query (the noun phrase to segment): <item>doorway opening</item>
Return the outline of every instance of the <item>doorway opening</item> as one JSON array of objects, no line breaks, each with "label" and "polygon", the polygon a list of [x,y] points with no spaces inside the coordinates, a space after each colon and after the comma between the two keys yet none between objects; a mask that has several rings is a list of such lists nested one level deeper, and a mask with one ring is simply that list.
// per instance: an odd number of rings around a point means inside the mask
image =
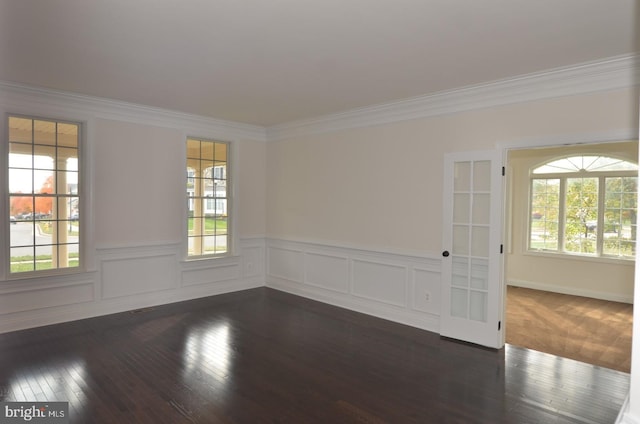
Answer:
[{"label": "doorway opening", "polygon": [[[507,150],[506,167],[508,175],[506,192],[504,280],[506,285],[505,319],[507,343],[622,371],[629,372],[631,356],[632,306],[634,289],[637,188],[637,170],[628,172],[631,176],[616,180],[615,166],[601,168],[599,172],[589,173],[586,165],[570,170],[551,169],[545,176],[533,174],[545,164],[556,164],[563,158],[590,158],[583,163],[591,163],[604,156],[638,164],[638,140],[592,144],[582,144]],[[625,182],[627,188],[617,188],[616,183]]]}]

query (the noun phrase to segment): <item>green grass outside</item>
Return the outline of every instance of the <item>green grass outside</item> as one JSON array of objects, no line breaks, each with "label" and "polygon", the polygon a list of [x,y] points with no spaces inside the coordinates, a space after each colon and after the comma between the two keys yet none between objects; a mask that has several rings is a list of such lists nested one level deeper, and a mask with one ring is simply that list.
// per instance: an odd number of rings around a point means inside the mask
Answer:
[{"label": "green grass outside", "polygon": [[[12,261],[11,266],[11,272],[14,273],[27,272],[34,271],[34,264],[32,260],[31,261],[15,262]],[[45,270],[52,269],[52,264],[50,256],[48,260],[40,260],[35,262],[35,270]],[[79,266],[79,259],[70,259],[68,268],[74,268]]]},{"label": "green grass outside", "polygon": [[[207,233],[213,234],[214,232],[219,233],[226,233],[227,229],[227,218],[215,218],[205,217],[205,226],[204,231]],[[188,227],[189,233],[193,231],[194,218],[188,218]]]}]

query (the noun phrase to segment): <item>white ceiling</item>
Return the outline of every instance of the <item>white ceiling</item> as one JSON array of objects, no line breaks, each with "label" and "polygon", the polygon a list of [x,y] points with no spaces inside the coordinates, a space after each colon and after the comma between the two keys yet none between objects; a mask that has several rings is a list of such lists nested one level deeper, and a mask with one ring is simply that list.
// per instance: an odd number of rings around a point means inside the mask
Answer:
[{"label": "white ceiling", "polygon": [[640,51],[637,28],[640,9],[636,0],[180,0],[0,0],[0,80],[80,93],[256,125],[269,126],[516,76]]}]

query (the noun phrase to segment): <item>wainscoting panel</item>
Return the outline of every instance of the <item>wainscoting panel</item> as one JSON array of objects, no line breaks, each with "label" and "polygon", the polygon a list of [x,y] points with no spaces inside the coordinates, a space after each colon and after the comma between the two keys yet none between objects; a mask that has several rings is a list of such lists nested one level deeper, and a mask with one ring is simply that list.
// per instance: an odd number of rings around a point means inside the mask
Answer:
[{"label": "wainscoting panel", "polygon": [[353,261],[353,272],[352,282],[354,295],[363,298],[402,307],[407,307],[407,267],[357,259]]},{"label": "wainscoting panel", "polygon": [[327,303],[435,332],[439,332],[440,272],[441,260],[439,256],[422,256],[393,252],[384,252],[310,242],[290,241],[279,239],[267,239],[266,245],[267,267],[267,286]]},{"label": "wainscoting panel", "polygon": [[283,248],[272,246],[267,250],[268,262],[267,267],[269,275],[270,275],[287,280],[303,283],[304,271],[304,252],[290,248]]},{"label": "wainscoting panel", "polygon": [[315,253],[306,253],[304,262],[305,266],[305,283],[314,286],[343,293],[348,293],[349,267],[348,258]]},{"label": "wainscoting panel", "polygon": [[9,314],[18,312],[29,311],[66,305],[89,302],[94,300],[94,282],[82,282],[37,289],[39,290],[21,291],[16,291],[9,293],[2,293],[2,314]]},{"label": "wainscoting panel", "polygon": [[242,259],[243,275],[245,278],[256,279],[261,279],[264,284],[264,265],[265,261],[264,246],[264,238],[258,239],[250,239],[243,241],[243,245],[241,255]]},{"label": "wainscoting panel", "polygon": [[412,286],[411,307],[416,310],[440,316],[441,286],[441,273],[440,269],[425,269],[414,267],[412,275]]},{"label": "wainscoting panel", "polygon": [[177,275],[175,266],[177,262],[175,255],[168,255],[102,260],[102,271],[101,275],[102,289],[102,297],[106,299],[170,289],[177,287]]},{"label": "wainscoting panel", "polygon": [[237,279],[240,278],[240,263],[230,263],[228,264],[222,264],[218,265],[197,267],[196,269],[182,270],[182,285],[187,286],[203,284],[210,284]]},{"label": "wainscoting panel", "polygon": [[0,287],[0,333],[92,317],[225,293],[264,286],[265,282],[264,266],[265,242],[263,237],[253,237],[239,240],[238,255],[222,258],[182,261],[181,243],[161,243],[133,246],[101,246],[95,250],[96,268],[83,273],[41,277],[4,282]]}]

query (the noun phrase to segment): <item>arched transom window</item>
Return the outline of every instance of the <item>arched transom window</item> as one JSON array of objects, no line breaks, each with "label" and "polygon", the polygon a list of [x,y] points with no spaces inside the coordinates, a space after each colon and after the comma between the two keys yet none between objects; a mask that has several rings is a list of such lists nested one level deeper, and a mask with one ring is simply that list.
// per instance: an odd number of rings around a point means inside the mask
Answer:
[{"label": "arched transom window", "polygon": [[638,164],[612,157],[591,155],[583,155],[560,158],[545,163],[532,169],[531,174],[529,234],[528,247],[530,251],[538,251],[631,259],[635,257],[637,218]]}]

